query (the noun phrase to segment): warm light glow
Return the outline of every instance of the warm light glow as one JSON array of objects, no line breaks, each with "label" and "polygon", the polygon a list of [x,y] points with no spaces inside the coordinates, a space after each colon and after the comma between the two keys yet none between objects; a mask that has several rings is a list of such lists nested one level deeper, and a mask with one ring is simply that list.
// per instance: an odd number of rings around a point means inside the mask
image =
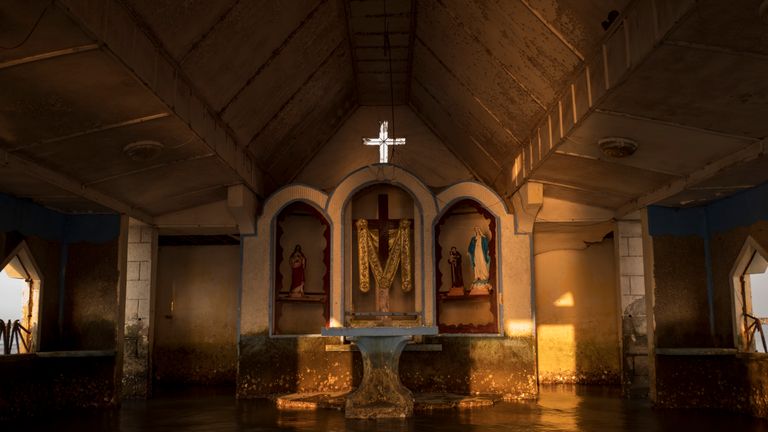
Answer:
[{"label": "warm light glow", "polygon": [[338,327],[342,327],[341,323],[335,318],[332,317],[329,322],[329,327],[333,328]]},{"label": "warm light glow", "polygon": [[516,180],[520,175],[520,173],[522,166],[521,156],[519,154],[515,159],[513,165],[512,174],[513,180]]},{"label": "warm light glow", "polygon": [[505,325],[505,331],[507,336],[514,337],[530,337],[533,333],[533,324],[531,320],[506,320]]},{"label": "warm light glow", "polygon": [[565,375],[572,374],[576,369],[576,347],[574,326],[571,324],[543,324],[538,326],[537,336],[539,349],[539,369],[543,375]]},{"label": "warm light glow", "polygon": [[553,302],[553,305],[559,307],[573,307],[575,304],[573,295],[571,291],[565,293]]}]

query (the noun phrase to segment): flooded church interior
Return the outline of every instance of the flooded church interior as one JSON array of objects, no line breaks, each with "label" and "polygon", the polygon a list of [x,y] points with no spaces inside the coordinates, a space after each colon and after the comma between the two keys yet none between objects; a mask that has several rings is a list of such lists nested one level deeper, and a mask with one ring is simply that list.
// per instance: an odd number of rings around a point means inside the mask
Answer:
[{"label": "flooded church interior", "polygon": [[36,430],[174,431],[179,430],[530,430],[768,430],[768,0],[247,0],[0,0],[0,425]]}]

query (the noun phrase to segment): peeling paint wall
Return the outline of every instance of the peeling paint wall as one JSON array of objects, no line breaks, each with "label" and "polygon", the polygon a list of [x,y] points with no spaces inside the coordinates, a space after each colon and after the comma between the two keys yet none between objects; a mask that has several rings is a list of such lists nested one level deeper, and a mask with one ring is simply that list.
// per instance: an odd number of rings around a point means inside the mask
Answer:
[{"label": "peeling paint wall", "polygon": [[[768,185],[764,185],[706,206],[680,210],[653,207],[648,210],[649,227],[653,248],[654,288],[655,350],[662,350],[655,357],[655,401],[658,406],[677,408],[716,408],[768,417],[768,383],[765,379],[768,368],[768,354],[730,353],[721,349],[734,349],[731,272],[749,235],[763,247],[768,247]],[[715,353],[707,355],[693,353],[689,348],[711,348]],[[674,354],[664,353],[668,348],[678,348]]]},{"label": "peeling paint wall", "polygon": [[547,232],[536,234],[534,238],[536,254],[535,261],[537,333],[539,360],[539,380],[543,383],[576,383],[619,384],[620,357],[619,352],[617,305],[617,295],[614,258],[614,242],[611,237],[600,241],[590,240],[596,235],[586,230],[577,230],[569,232]]},{"label": "peeling paint wall", "polygon": [[158,248],[157,292],[155,312],[155,340],[153,357],[154,379],[159,383],[229,384],[234,382],[237,357],[238,288],[240,284],[240,246],[164,246]]},{"label": "peeling paint wall", "polygon": [[[117,300],[119,275],[117,259],[120,230],[119,215],[64,215],[28,202],[0,195],[0,254],[7,255],[22,241],[26,242],[41,273],[42,280],[39,353],[20,356],[0,356],[0,420],[12,418],[39,415],[52,411],[114,406],[116,402],[115,355],[118,321]],[[100,355],[54,356],[48,353],[66,350],[105,350]]]}]

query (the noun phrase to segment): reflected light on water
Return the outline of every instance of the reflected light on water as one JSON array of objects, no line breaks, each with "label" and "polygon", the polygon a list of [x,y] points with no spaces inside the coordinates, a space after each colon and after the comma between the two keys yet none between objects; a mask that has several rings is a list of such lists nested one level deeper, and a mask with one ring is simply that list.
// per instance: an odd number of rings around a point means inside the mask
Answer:
[{"label": "reflected light on water", "polygon": [[468,410],[437,411],[430,413],[417,413],[416,417],[405,420],[349,420],[344,418],[343,412],[334,410],[304,411],[278,411],[269,400],[238,400],[227,394],[197,394],[187,391],[158,397],[148,401],[126,401],[119,412],[101,412],[91,411],[72,413],[67,417],[28,420],[16,425],[0,425],[2,431],[17,427],[26,430],[54,430],[58,432],[107,431],[136,432],[206,431],[229,432],[290,430],[295,431],[332,431],[347,432],[380,431],[393,432],[432,431],[659,431],[694,430],[698,432],[733,430],[738,431],[768,431],[768,421],[736,415],[689,411],[652,410],[648,401],[622,399],[617,388],[564,386],[542,386],[539,401],[503,402],[493,407]]}]

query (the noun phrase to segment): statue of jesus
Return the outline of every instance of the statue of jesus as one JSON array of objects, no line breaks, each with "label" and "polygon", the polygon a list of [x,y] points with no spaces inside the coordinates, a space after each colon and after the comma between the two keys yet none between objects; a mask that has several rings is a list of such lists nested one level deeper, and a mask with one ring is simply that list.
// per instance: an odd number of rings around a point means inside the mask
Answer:
[{"label": "statue of jesus", "polygon": [[301,250],[301,246],[297,244],[289,259],[289,264],[291,268],[291,283],[289,293],[290,297],[304,297],[304,292],[305,278],[306,258]]}]

